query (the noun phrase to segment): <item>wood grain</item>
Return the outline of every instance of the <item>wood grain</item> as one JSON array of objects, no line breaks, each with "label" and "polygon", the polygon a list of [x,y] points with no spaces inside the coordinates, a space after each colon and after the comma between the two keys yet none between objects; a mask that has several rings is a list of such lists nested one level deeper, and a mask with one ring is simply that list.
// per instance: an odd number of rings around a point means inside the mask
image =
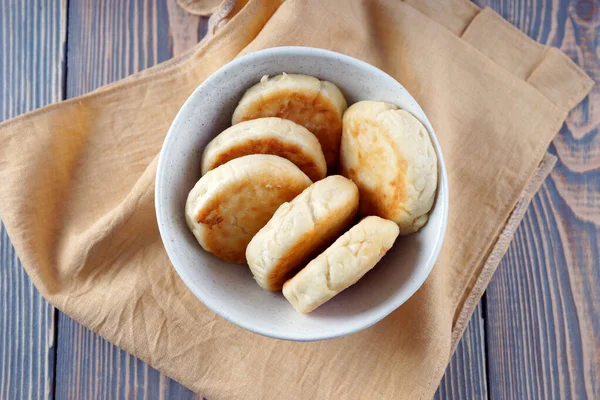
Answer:
[{"label": "wood grain", "polygon": [[494,280],[488,290],[488,313],[487,326],[490,392],[493,398],[595,399],[600,397],[600,350],[599,294],[600,272],[598,268],[600,237],[597,227],[576,221],[551,180],[547,180],[540,192],[534,199]]},{"label": "wood grain", "polygon": [[[69,7],[67,95],[71,97],[79,95],[170,58],[174,52],[181,52],[198,42],[198,33],[206,30],[206,20],[184,14],[165,0],[107,0],[103,1],[87,0],[70,0]],[[196,398],[194,394],[141,361],[121,350],[74,321],[64,314],[59,313],[58,348],[56,372],[56,398],[61,399],[189,399]]]},{"label": "wood grain", "polygon": [[450,399],[488,399],[488,390],[486,382],[487,373],[486,369],[485,336],[483,313],[483,305],[480,303],[475,310],[451,361],[447,368],[446,372],[434,397],[435,400]]},{"label": "wood grain", "polygon": [[75,97],[154,65],[171,57],[171,51],[168,34],[169,30],[167,5],[165,1],[151,0],[119,1],[102,1],[80,0],[69,2],[67,98]]},{"label": "wood grain", "polygon": [[[57,1],[46,4],[38,0],[17,1],[0,0],[0,48],[2,52],[0,59],[0,121],[4,120],[63,98],[64,62],[64,49],[66,26],[66,1]],[[33,286],[22,266],[11,244],[6,231],[0,221],[0,399],[41,398],[53,398],[55,348],[55,309],[44,300]]]},{"label": "wood grain", "polygon": [[197,44],[200,38],[204,36],[205,32],[201,32],[201,22],[206,23],[207,19],[203,19],[197,16],[188,13],[179,6],[176,2],[176,0],[168,0],[167,4],[169,20],[170,37],[172,38],[171,43],[172,55],[176,56],[183,53]]},{"label": "wood grain", "polygon": [[192,392],[163,375],[145,363],[118,348],[62,314],[59,325],[58,352],[56,379],[56,399],[63,399],[193,399],[197,397]]},{"label": "wood grain", "polygon": [[[550,150],[560,158],[557,166],[534,199],[508,251],[488,289],[486,329],[489,361],[488,377],[491,398],[600,399],[600,134],[600,87],[597,83],[589,96],[571,112]],[[600,56],[598,40],[600,36],[600,6],[595,0],[552,1],[533,0],[521,2],[501,0],[478,3],[490,6],[536,40],[561,48],[596,81],[600,81]]]}]

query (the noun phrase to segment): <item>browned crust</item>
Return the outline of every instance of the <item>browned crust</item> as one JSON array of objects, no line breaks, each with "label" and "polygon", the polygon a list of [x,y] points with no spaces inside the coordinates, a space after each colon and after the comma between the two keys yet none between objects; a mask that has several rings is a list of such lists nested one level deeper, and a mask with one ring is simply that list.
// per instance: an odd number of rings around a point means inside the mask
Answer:
[{"label": "browned crust", "polygon": [[220,152],[209,166],[209,170],[214,169],[223,164],[233,159],[252,154],[267,154],[276,155],[287,159],[292,162],[300,169],[314,182],[323,178],[322,172],[320,172],[317,164],[314,159],[297,145],[289,143],[285,143],[275,138],[250,139],[243,144],[234,146]]},{"label": "browned crust", "polygon": [[[338,161],[342,130],[342,117],[330,100],[324,96],[290,90],[286,90],[264,95],[260,100],[249,105],[239,122],[265,117],[277,117],[290,120],[305,127],[317,137],[321,145],[329,169],[336,168]],[[277,103],[278,107],[274,107]]]},{"label": "browned crust", "polygon": [[289,279],[310,260],[323,251],[339,237],[351,223],[356,213],[358,206],[358,201],[354,199],[355,204],[350,208],[345,206],[330,215],[327,219],[319,221],[318,226],[311,232],[302,236],[293,247],[291,247],[288,251],[271,270],[266,279],[270,286],[270,290],[281,290],[283,283]]},{"label": "browned crust", "polygon": [[[397,172],[391,181],[369,188],[365,183],[358,179],[358,174],[355,168],[341,167],[341,174],[355,182],[359,189],[360,197],[360,210],[362,215],[375,215],[389,219],[394,218],[405,212],[402,205],[406,200],[407,195],[406,182],[405,178],[408,164],[397,150],[395,142],[376,125],[370,121],[363,120],[354,124],[345,131],[356,139],[361,133],[371,129],[378,130],[381,138],[385,138],[386,145],[395,150],[396,157],[394,157],[396,161],[395,169]],[[380,147],[369,146],[368,150],[355,146],[354,150],[357,156],[360,168],[392,168],[392,165],[382,165],[381,158],[384,150]]]},{"label": "browned crust", "polygon": [[246,181],[234,183],[225,188],[203,207],[201,212],[196,215],[196,221],[206,226],[209,231],[204,233],[204,242],[207,250],[226,261],[241,263],[246,262],[245,252],[248,244],[252,238],[268,221],[280,205],[285,202],[290,201],[307,187],[299,181],[291,183],[285,177],[274,174],[250,183]]}]

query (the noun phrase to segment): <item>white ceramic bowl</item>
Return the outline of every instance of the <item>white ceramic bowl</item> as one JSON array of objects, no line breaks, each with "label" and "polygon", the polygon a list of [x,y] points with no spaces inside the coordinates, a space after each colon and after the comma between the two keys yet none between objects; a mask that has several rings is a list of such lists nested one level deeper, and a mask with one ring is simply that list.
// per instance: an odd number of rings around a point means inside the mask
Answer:
[{"label": "white ceramic bowl", "polygon": [[[348,56],[320,49],[300,47],[280,47],[260,51],[238,58],[218,70],[195,90],[180,110],[168,132],[161,151],[158,165],[155,202],[159,229],[168,255],[178,274],[194,294],[208,307],[222,317],[247,330],[274,338],[301,341],[310,341],[338,337],[365,329],[385,317],[405,302],[423,283],[432,269],[441,248],[447,223],[448,203],[447,177],[440,147],[430,123],[423,111],[410,94],[393,78],[375,67]],[[439,162],[439,180],[437,197],[428,222],[418,233],[404,237],[399,237],[394,246],[377,266],[357,283],[308,315],[298,314],[281,294],[264,291],[254,281],[248,267],[222,261],[202,249],[186,226],[184,215],[184,207],[188,193],[200,177],[200,162],[203,149],[210,140],[230,125],[232,112],[245,90],[260,80],[263,75],[275,75],[283,72],[307,74],[335,83],[342,91],[350,104],[362,100],[379,100],[392,103],[411,112],[425,125],[431,136]]]}]

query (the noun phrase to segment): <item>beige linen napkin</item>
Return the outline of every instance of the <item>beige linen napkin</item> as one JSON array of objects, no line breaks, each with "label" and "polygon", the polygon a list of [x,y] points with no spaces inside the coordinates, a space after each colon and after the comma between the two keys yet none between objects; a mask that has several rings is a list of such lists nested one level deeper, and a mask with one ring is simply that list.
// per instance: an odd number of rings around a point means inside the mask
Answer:
[{"label": "beige linen napkin", "polygon": [[[0,125],[0,213],[19,256],[36,287],[55,306],[94,331],[209,399],[279,399],[338,398],[416,399],[432,397],[472,311],[498,263],[532,195],[551,168],[554,160],[543,155],[567,114],[589,91],[593,82],[560,51],[537,44],[488,9],[481,10],[465,0],[394,1],[292,0],[284,1],[226,1],[211,21],[210,35],[190,54],[88,94],[23,116]],[[195,87],[214,71],[238,55],[263,48],[283,45],[301,45],[332,49],[364,60],[391,74],[413,94],[428,115],[438,135],[447,164],[450,193],[449,226],[439,261],[423,287],[403,306],[375,326],[345,338],[313,343],[295,343],[275,340],[249,333],[219,318],[200,303],[183,284],[168,261],[158,233],[153,203],[157,153],[175,113]]]}]

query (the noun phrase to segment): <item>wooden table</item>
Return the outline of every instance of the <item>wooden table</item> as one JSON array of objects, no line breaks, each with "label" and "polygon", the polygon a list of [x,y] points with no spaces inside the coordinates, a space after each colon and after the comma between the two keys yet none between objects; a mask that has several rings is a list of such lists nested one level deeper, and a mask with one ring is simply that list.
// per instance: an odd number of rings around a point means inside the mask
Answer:
[{"label": "wooden table", "polygon": [[[572,112],[548,151],[560,157],[558,164],[533,201],[507,253],[475,313],[440,386],[436,399],[481,399],[600,398],[600,85],[596,85],[591,94]],[[169,58],[194,45],[206,32],[207,20],[186,14],[171,0],[0,0],[0,121],[56,101],[77,96]],[[136,398],[193,399],[193,393],[89,331],[49,305],[30,283],[2,226],[0,253],[0,399],[42,398],[73,399]],[[478,5],[491,7],[536,40],[562,49],[596,81],[600,81],[600,3],[596,0],[480,0]]]}]

